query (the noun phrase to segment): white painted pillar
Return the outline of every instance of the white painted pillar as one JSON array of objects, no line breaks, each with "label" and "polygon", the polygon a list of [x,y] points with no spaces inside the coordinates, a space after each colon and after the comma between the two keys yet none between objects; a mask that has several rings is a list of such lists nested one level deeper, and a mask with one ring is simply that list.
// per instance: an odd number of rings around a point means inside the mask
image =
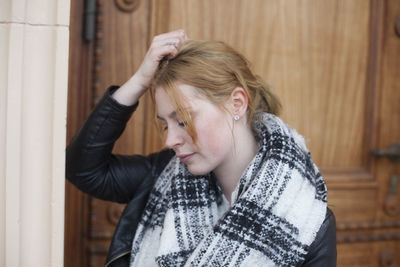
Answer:
[{"label": "white painted pillar", "polygon": [[65,155],[67,89],[70,0],[0,0],[0,7],[0,265],[9,267],[30,266],[50,267],[63,265],[64,205],[64,177]]}]

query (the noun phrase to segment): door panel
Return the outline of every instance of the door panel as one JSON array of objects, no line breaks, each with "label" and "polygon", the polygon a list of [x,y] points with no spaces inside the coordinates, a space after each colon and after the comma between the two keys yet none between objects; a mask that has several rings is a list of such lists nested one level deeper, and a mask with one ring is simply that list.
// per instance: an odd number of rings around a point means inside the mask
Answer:
[{"label": "door panel", "polygon": [[[219,40],[226,42],[245,55],[252,64],[253,69],[271,85],[283,104],[282,118],[304,135],[314,160],[319,167],[328,184],[328,201],[337,218],[338,238],[338,266],[393,266],[400,261],[400,214],[389,215],[383,207],[400,204],[398,193],[390,195],[389,180],[394,175],[400,176],[399,164],[372,155],[371,150],[381,148],[400,141],[400,38],[394,33],[394,22],[400,14],[400,2],[396,0],[385,1],[371,0],[292,1],[254,0],[250,1],[212,0],[154,0],[150,1],[98,1],[97,37],[94,43],[87,45],[87,56],[93,56],[93,64],[78,74],[91,79],[87,95],[93,95],[93,104],[110,84],[122,84],[138,67],[153,36],[173,29],[184,28],[191,39]],[[87,230],[81,238],[87,245],[86,262],[95,266],[104,259],[109,241],[123,206],[88,198],[86,204],[85,222],[80,225]],[[154,115],[150,97],[145,96],[114,151],[118,153],[148,153],[159,150],[163,146],[152,122]],[[70,86],[70,106],[82,101],[73,92],[77,89]],[[134,5],[134,11],[123,11],[117,2]],[[69,113],[69,121],[82,120],[83,115]],[[78,203],[66,213],[83,208]],[[66,240],[66,252],[73,250]],[[85,198],[74,192],[73,198]],[[71,231],[67,235],[78,234]]]},{"label": "door panel", "polygon": [[[219,1],[180,1],[163,1],[164,5],[170,4],[168,16],[164,17],[161,10],[154,10],[153,34],[157,34],[170,29],[185,28],[193,39],[223,40],[244,54],[253,64],[254,70],[273,86],[284,104],[284,118],[310,140],[309,145],[316,160],[319,165],[345,168],[364,167],[365,157],[362,152],[362,148],[365,143],[363,132],[366,122],[365,114],[367,89],[366,84],[369,28],[370,18],[370,6],[368,1],[331,1],[323,3],[316,1]],[[352,111],[350,116],[346,113],[340,110]],[[325,111],[322,117],[321,110]]]}]

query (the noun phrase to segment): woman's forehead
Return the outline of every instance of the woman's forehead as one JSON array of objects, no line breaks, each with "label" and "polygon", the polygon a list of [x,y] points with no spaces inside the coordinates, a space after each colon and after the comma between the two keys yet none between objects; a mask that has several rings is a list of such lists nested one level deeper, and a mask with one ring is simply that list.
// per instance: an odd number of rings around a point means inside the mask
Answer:
[{"label": "woman's forehead", "polygon": [[[166,92],[166,89],[160,86],[155,88],[155,102],[157,109],[158,116],[156,117],[162,118],[171,117],[171,114],[176,114],[177,105],[178,107],[179,105],[181,109],[188,110],[195,106],[196,98],[193,93],[191,88],[175,88],[179,91],[174,94]],[[177,103],[179,100],[179,104]]]},{"label": "woman's forehead", "polygon": [[166,92],[167,92],[167,90],[171,92],[172,90],[176,90],[176,93],[186,97],[194,98],[197,97],[201,97],[202,95],[199,90],[199,89],[193,86],[186,84],[178,82],[177,82],[173,84],[172,83],[173,88],[169,88],[165,85],[166,86],[159,86],[155,88],[155,92],[162,90]]},{"label": "woman's forehead", "polygon": [[155,97],[156,103],[158,106],[157,102],[162,101],[169,100],[173,102],[177,102],[179,101],[182,106],[190,106],[199,100],[207,101],[209,102],[207,98],[200,93],[198,89],[190,85],[179,83],[174,85],[174,88],[167,88],[164,86],[160,86],[155,88]]},{"label": "woman's forehead", "polygon": [[170,113],[177,108],[191,112],[198,110],[209,109],[217,109],[222,110],[221,106],[216,104],[208,99],[208,97],[201,93],[200,89],[193,86],[181,83],[176,83],[174,88],[167,88],[160,86],[155,88],[155,99],[159,116],[160,114],[166,112]]}]

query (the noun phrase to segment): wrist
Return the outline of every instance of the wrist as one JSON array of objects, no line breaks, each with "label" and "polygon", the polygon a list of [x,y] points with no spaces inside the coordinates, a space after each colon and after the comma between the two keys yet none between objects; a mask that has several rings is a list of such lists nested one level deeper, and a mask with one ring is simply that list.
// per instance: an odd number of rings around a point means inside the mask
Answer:
[{"label": "wrist", "polygon": [[147,87],[143,86],[139,78],[135,74],[117,90],[112,94],[112,96],[115,100],[121,104],[125,105],[130,106],[138,102],[139,98],[144,94],[147,89]]},{"label": "wrist", "polygon": [[136,73],[121,87],[126,87],[127,89],[133,93],[137,94],[140,96],[148,89],[148,85],[143,82],[143,79],[140,78],[140,74],[139,76],[138,73]]}]

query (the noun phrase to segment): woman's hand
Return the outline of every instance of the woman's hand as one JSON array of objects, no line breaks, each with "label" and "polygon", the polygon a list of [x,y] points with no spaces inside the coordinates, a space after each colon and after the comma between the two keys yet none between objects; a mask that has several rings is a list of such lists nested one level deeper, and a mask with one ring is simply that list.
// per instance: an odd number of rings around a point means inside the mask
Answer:
[{"label": "woman's hand", "polygon": [[140,67],[135,75],[139,75],[138,76],[141,82],[143,88],[147,89],[155,73],[160,62],[164,57],[168,57],[170,59],[176,56],[178,52],[178,48],[188,39],[184,31],[182,30],[177,30],[171,32],[159,35],[154,37],[151,45]]},{"label": "woman's hand", "polygon": [[165,33],[154,37],[152,42],[141,65],[135,74],[122,86],[112,95],[119,103],[129,106],[135,104],[143,93],[148,89],[160,62],[165,57],[172,58],[176,56],[179,48],[188,38],[183,29]]}]

